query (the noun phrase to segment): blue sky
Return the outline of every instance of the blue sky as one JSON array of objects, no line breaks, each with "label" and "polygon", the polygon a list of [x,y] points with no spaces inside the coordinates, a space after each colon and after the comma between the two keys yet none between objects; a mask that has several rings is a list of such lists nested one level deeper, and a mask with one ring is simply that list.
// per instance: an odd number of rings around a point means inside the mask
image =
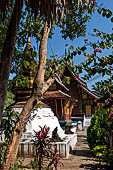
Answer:
[{"label": "blue sky", "polygon": [[[99,30],[104,32],[109,33],[113,32],[112,27],[113,29],[113,23],[110,22],[109,19],[107,19],[103,17],[96,12],[92,15],[92,18],[87,24],[86,36],[84,37],[76,38],[76,39],[72,41],[68,39],[66,40],[65,40],[61,37],[60,30],[59,28],[56,28],[52,40],[48,40],[48,45],[47,56],[48,58],[51,54],[52,56],[52,51],[60,56],[64,54],[65,44],[73,45],[75,49],[76,48],[79,46],[83,46],[84,44],[84,39],[88,38],[88,41],[92,41],[92,42],[96,41],[96,38],[93,37],[88,34],[89,33],[93,33],[93,29],[95,28]],[[105,8],[107,9],[111,9],[109,10],[113,11],[113,0],[97,0],[98,5],[104,4],[101,6]],[[91,86],[97,81],[99,81],[103,79],[102,77],[99,77],[95,79],[95,77],[88,81],[87,82],[88,86],[91,90]],[[74,64],[78,64],[84,60],[85,59],[82,55],[80,56],[76,56],[74,59]],[[100,54],[104,56],[108,54],[108,52],[107,50],[103,50],[105,51]],[[35,45],[37,48],[37,45],[34,40],[35,39],[31,39],[32,45]],[[91,50],[89,49],[88,49],[89,51]],[[106,78],[105,76],[104,79]]]},{"label": "blue sky", "polygon": [[[113,32],[112,30],[113,26],[113,23],[110,22],[110,20],[103,17],[96,12],[92,15],[92,19],[87,23],[87,28],[86,35],[85,37],[81,37],[74,40],[75,41],[70,41],[69,39],[65,40],[61,38],[60,29],[58,28],[55,29],[55,33],[52,39],[48,41],[48,58],[51,54],[52,56],[52,51],[57,54],[60,55],[64,54],[64,52],[65,44],[68,43],[69,45],[73,45],[76,49],[76,47],[84,45],[84,39],[86,38],[89,40],[87,41],[92,41],[92,42],[96,41],[96,38],[89,35],[88,33],[93,33],[93,29],[95,28],[99,30],[104,32],[109,33]],[[97,2],[99,5],[104,4],[101,6],[107,9],[111,9],[109,10],[113,11],[113,0],[98,0]],[[99,77],[96,79],[95,80],[96,76],[93,80],[93,77],[91,82],[91,80],[86,83],[88,83],[88,87],[91,88],[92,84],[96,83],[95,82],[106,78],[107,77],[101,78],[103,77]],[[82,56],[76,56],[78,57],[74,58],[74,63],[77,64],[84,60],[84,57]],[[100,54],[104,56],[108,54],[108,51],[106,50]],[[51,49],[52,47],[52,50]],[[89,50],[90,52],[90,49]]]}]

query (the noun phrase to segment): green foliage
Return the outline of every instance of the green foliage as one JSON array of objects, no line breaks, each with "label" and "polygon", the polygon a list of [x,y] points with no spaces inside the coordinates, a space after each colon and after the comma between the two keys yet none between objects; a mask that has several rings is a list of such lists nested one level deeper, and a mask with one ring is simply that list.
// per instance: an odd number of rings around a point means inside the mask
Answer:
[{"label": "green foliage", "polygon": [[31,160],[30,164],[34,170],[37,170],[39,166],[37,161],[35,160]]},{"label": "green foliage", "polygon": [[[113,57],[112,53],[113,47],[113,33],[106,33],[95,28],[93,34],[91,33],[88,34],[92,36],[96,39],[95,40],[97,39],[97,42],[91,42],[87,39],[84,39],[85,46],[79,47],[75,49],[71,52],[71,56],[73,56],[73,57],[77,55],[83,55],[86,59],[78,65],[74,66],[74,70],[78,73],[82,73],[83,69],[86,73],[84,77],[83,76],[84,80],[88,80],[89,79],[93,76],[97,74],[97,73],[103,76],[108,75],[106,76],[110,76],[110,79],[113,79],[113,75],[112,73],[113,69],[112,64],[113,66]],[[103,9],[105,8],[100,9],[100,8],[97,10],[99,14],[102,14],[106,16],[106,18],[108,18],[112,20],[113,16],[112,11],[108,10],[110,9]],[[105,50],[109,52],[110,51],[110,52],[107,56],[103,56],[103,51]],[[93,50],[89,53],[90,52],[86,49],[90,49],[89,48]],[[108,50],[109,48],[109,51]]]},{"label": "green foliage", "polygon": [[[30,164],[31,168],[35,169],[33,170],[38,170],[39,169],[38,166],[39,168],[38,162],[34,159],[35,160],[31,160]],[[53,167],[45,167],[47,166],[41,168],[43,169],[40,170],[53,170]]]},{"label": "green foliage", "polygon": [[25,87],[29,88],[29,77],[28,76],[24,76],[20,74],[18,75],[17,75],[15,79],[14,78],[13,83],[17,84],[16,85],[16,87]]},{"label": "green foliage", "polygon": [[64,84],[68,84],[69,85],[70,84],[70,80],[71,78],[67,76],[65,76],[62,81]]},{"label": "green foliage", "polygon": [[[109,150],[107,146],[105,145],[98,145],[94,147],[93,150],[94,155],[98,158],[100,162],[104,162],[108,163],[109,161],[108,162],[109,158]],[[112,156],[113,156],[113,155],[112,154]]]},{"label": "green foliage", "polygon": [[[24,49],[27,42],[27,37],[29,36],[33,38],[37,44],[37,49],[39,44],[42,37],[42,30],[45,23],[45,18],[38,15],[34,20],[34,17],[30,14],[32,13],[30,8],[29,5],[29,1],[25,1],[25,7],[23,8],[21,20],[19,26],[19,30],[17,34],[16,41],[12,63],[11,68],[11,73],[16,73],[17,75],[21,73],[19,73],[20,68],[20,64],[24,61],[22,60],[26,61],[24,56],[25,55],[29,56],[30,55],[37,57],[38,57],[38,54],[36,52],[35,46],[33,46],[34,50],[34,52],[29,54],[26,54],[29,52],[24,53],[24,55],[23,54]],[[87,10],[85,7],[81,7],[81,8],[79,11],[78,9],[76,0],[73,0],[73,10],[69,13],[67,14],[66,12],[66,17],[57,24],[57,25],[61,27],[62,31],[62,35],[67,38],[68,37],[70,37],[72,39],[76,37],[77,36],[82,36],[84,35],[86,30],[86,26],[85,24],[90,18],[92,12],[94,8],[94,6],[91,6],[88,15]],[[21,78],[23,79],[22,82],[18,76],[17,80],[18,78],[17,84],[19,84],[25,86],[25,84],[28,86],[27,80],[25,78]],[[52,26],[49,36],[49,38],[52,38],[53,34],[53,31],[55,27],[55,26],[56,25]],[[48,69],[48,75],[45,77],[48,77],[51,73]],[[70,49],[73,50],[73,46],[70,46]],[[72,56],[71,56],[67,58],[69,58],[70,61],[72,58]],[[60,65],[60,61],[57,60],[58,64],[59,65]],[[1,33],[3,34],[4,37],[5,35],[5,33]],[[62,26],[64,25],[65,28],[63,28]],[[5,30],[3,27],[3,31]],[[68,22],[70,21],[73,23]],[[9,21],[8,19],[7,23]],[[4,24],[5,26],[7,25],[5,24]],[[52,61],[55,62],[55,61],[56,60]]]},{"label": "green foliage", "polygon": [[9,3],[9,11],[11,12],[7,12],[4,19],[4,23],[1,19],[0,22],[0,56],[1,56],[3,44],[6,37],[6,34],[10,20],[11,19],[12,9],[10,2]]},{"label": "green foliage", "polygon": [[11,137],[13,129],[14,129],[15,125],[18,120],[18,113],[12,110],[6,109],[4,111],[4,117],[2,121],[1,127],[2,129],[2,133],[4,133],[5,137],[5,139],[9,141]]},{"label": "green foliage", "polygon": [[102,162],[105,162],[111,166],[109,167],[113,167],[113,150],[112,149],[108,149],[110,148],[106,145],[99,145],[93,148],[93,152],[97,158],[100,158],[98,159]]},{"label": "green foliage", "polygon": [[102,8],[98,8],[97,11],[99,14],[102,14],[102,16],[108,18],[112,17],[113,14],[112,13],[109,9]]},{"label": "green foliage", "polygon": [[[34,51],[31,47],[31,45],[28,51],[28,49],[25,49],[25,51],[21,52],[21,58],[22,60],[18,62],[18,64],[17,63],[16,67],[12,68],[12,72],[16,72],[16,74],[16,75],[13,80],[12,83],[14,85],[17,87],[24,87],[29,88],[30,84],[30,75],[33,74],[35,76],[38,63],[36,60],[37,55],[36,51]],[[19,63],[18,70],[17,68],[17,66]],[[17,69],[17,72],[16,70]]]},{"label": "green foliage", "polygon": [[7,107],[14,103],[14,96],[11,92],[10,90],[7,91],[6,102],[6,107]]},{"label": "green foliage", "polygon": [[108,149],[106,145],[97,145],[99,146],[95,146],[93,149],[93,153],[96,154],[94,155],[100,159],[101,157],[101,160],[103,156],[104,158],[104,155],[108,154]]},{"label": "green foliage", "polygon": [[61,73],[63,70],[65,66],[64,67],[64,63],[63,58],[60,57],[56,54],[52,54],[54,55],[50,56],[50,59],[47,59],[46,64],[45,77],[46,81],[51,75],[54,70],[56,73]]},{"label": "green foliage", "polygon": [[[15,163],[13,163],[15,164],[10,166],[10,170],[19,170],[21,167],[21,170],[25,170],[25,169],[22,165],[23,161],[22,160],[18,160],[18,158]],[[30,168],[29,167],[29,169],[30,169]]]},{"label": "green foliage", "polygon": [[6,151],[7,151],[9,143],[10,137],[11,139],[12,132],[18,119],[18,117],[17,113],[12,110],[5,109],[4,112],[4,117],[2,121],[0,129],[3,131],[1,133],[5,135],[5,140],[0,149],[0,165],[2,165],[5,160]]},{"label": "green foliage", "polygon": [[108,80],[101,81],[96,83],[96,84],[92,86],[94,91],[100,95],[102,96],[101,101],[104,101],[111,97],[111,94],[113,94],[113,87],[111,83],[112,83],[110,78],[109,80],[108,78]]},{"label": "green foliage", "polygon": [[72,0],[73,6],[72,10],[71,8],[68,14],[67,11],[64,11],[65,14],[64,19],[59,22],[58,25],[60,27],[61,31],[62,37],[65,39],[69,37],[72,41],[73,40],[77,37],[84,36],[86,31],[86,22],[90,20],[91,18],[91,16],[95,9],[95,7],[92,3],[89,8],[88,10],[87,7],[84,5],[79,7],[81,8],[78,8],[78,1],[76,0]]},{"label": "green foliage", "polygon": [[95,147],[99,145],[108,145],[109,143],[109,139],[110,125],[110,121],[107,117],[107,110],[103,109],[99,109],[94,115],[94,116],[91,121],[91,125],[88,127],[87,132],[87,138],[89,146],[91,149],[91,150]]},{"label": "green foliage", "polygon": [[40,42],[42,35],[42,29],[44,25],[44,20],[39,17],[38,15],[36,19],[35,19],[30,15],[31,13],[29,6],[29,2],[27,0],[25,3],[25,7],[22,12],[22,16],[21,19],[19,26],[19,30],[17,34],[16,40],[16,44],[15,46],[13,58],[11,68],[11,73],[15,73],[18,74],[18,71],[20,67],[20,64],[24,61],[22,60],[27,61],[25,60],[29,61],[29,57],[31,57],[31,56],[36,59],[38,55],[36,51],[36,49],[34,45],[32,50],[32,48],[31,48],[28,50],[24,51],[27,41],[28,36],[31,37],[33,37],[37,44],[38,47],[38,42]]},{"label": "green foliage", "polygon": [[104,109],[100,109],[94,114],[94,118],[92,118],[91,123],[92,124],[88,127],[87,134],[87,140],[90,148],[96,157],[100,159],[99,160],[108,164],[112,167],[113,165],[113,149],[111,148],[110,147],[110,136],[112,133],[112,119],[109,119],[108,112],[108,111]]},{"label": "green foliage", "polygon": [[0,147],[0,167],[2,167],[3,163],[5,160],[6,150],[7,152],[8,146],[8,140],[6,140]]}]

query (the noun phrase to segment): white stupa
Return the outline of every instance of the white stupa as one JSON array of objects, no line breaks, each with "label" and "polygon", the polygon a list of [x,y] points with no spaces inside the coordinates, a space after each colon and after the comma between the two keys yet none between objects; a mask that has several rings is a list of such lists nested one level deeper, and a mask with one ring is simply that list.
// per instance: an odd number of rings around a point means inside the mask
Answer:
[{"label": "white stupa", "polygon": [[61,139],[65,138],[67,136],[64,132],[64,131],[60,126],[59,122],[56,116],[54,116],[54,114],[51,109],[52,108],[39,108],[33,112],[31,116],[32,118],[31,123],[30,121],[27,125],[27,129],[26,133],[30,133],[28,132],[32,133],[32,135],[36,134],[34,133],[34,129],[35,131],[39,131],[40,129],[40,127],[44,127],[45,126],[50,128],[50,131],[49,136],[52,137],[52,133],[55,128],[57,127],[58,129],[58,134]]}]

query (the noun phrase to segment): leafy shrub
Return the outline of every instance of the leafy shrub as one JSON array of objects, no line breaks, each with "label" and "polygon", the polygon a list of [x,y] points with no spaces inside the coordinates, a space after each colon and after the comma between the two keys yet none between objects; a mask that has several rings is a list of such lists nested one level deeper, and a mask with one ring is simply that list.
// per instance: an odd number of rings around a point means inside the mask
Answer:
[{"label": "leafy shrub", "polygon": [[108,147],[109,143],[109,139],[110,125],[110,120],[106,117],[108,116],[107,114],[107,110],[103,109],[99,109],[94,115],[94,116],[91,121],[91,125],[88,127],[87,132],[87,139],[89,146],[91,150],[95,147],[99,145],[107,145]]},{"label": "leafy shrub", "polygon": [[105,159],[105,156],[108,155],[108,147],[105,145],[99,145],[93,148],[93,152],[97,158],[101,159]]},{"label": "leafy shrub", "polygon": [[106,109],[101,108],[103,109],[99,109],[94,115],[94,116],[91,121],[91,125],[88,127],[87,134],[87,140],[90,148],[93,152],[96,157],[99,158],[100,161],[105,162],[111,166],[113,166],[113,149],[111,148],[110,147],[110,136],[112,133],[112,121],[113,120],[109,119],[109,114]]},{"label": "leafy shrub", "polygon": [[112,149],[108,149],[110,148],[106,145],[99,145],[93,148],[93,152],[97,158],[100,158],[98,159],[102,162],[106,162],[109,166],[110,164],[110,167],[113,167],[113,150]]}]

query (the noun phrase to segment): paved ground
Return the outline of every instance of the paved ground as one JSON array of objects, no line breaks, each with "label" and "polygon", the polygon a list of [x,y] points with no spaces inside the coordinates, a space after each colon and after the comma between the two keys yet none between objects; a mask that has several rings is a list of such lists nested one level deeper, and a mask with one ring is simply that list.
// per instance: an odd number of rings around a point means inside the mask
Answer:
[{"label": "paved ground", "polygon": [[[63,160],[63,164],[64,166],[60,168],[60,169],[61,170],[112,170],[104,165],[100,165],[98,161],[98,160],[95,159],[91,153],[88,146],[86,136],[87,138],[86,131],[87,130],[82,130],[84,131],[77,131],[77,134],[78,140],[74,150],[73,151],[69,159],[67,159]],[[26,164],[32,159],[25,159],[25,164]],[[24,169],[27,170],[29,169]],[[58,167],[58,170],[59,170],[59,169]]]},{"label": "paved ground", "polygon": [[63,160],[64,167],[61,168],[61,170],[83,170],[87,169],[92,170],[109,170],[111,169],[104,166],[106,165],[100,165],[98,161],[93,157],[89,149],[86,138],[86,130],[82,130],[84,131],[79,131],[77,132],[78,136],[78,141],[76,145],[74,151],[73,149],[72,155],[71,155],[69,160]]}]

